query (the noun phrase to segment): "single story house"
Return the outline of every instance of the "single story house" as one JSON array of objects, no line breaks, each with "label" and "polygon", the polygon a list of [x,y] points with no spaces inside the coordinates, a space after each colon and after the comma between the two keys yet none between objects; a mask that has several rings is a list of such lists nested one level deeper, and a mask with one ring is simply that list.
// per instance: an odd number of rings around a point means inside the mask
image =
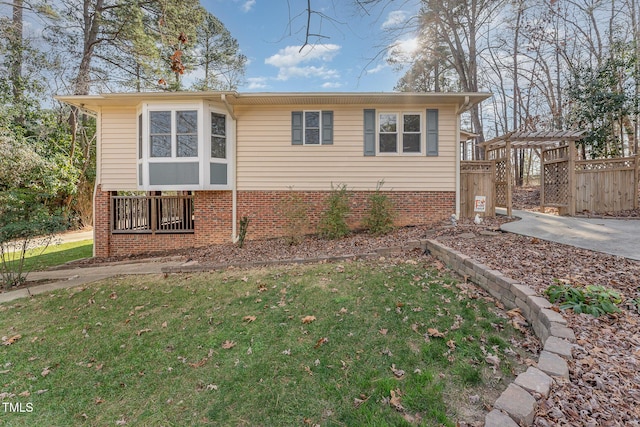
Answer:
[{"label": "single story house", "polygon": [[398,211],[397,225],[421,225],[440,221],[459,211],[460,114],[489,97],[487,93],[249,93],[227,92],[165,92],[161,93],[121,93],[81,96],[60,96],[56,98],[97,117],[97,171],[94,201],[94,256],[105,257],[204,246],[210,244],[234,241],[238,235],[240,218],[250,218],[247,239],[268,238],[283,235],[286,225],[279,208],[291,191],[297,192],[306,203],[310,233],[314,231],[332,186],[345,184],[351,195],[352,213],[349,226],[357,228],[366,209],[367,197],[383,179],[383,190],[391,197]]}]

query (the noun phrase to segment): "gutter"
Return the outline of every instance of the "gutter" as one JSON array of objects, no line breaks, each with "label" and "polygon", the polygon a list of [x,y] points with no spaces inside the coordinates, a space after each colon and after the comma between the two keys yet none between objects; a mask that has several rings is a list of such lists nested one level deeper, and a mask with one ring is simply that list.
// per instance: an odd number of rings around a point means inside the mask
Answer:
[{"label": "gutter", "polygon": [[463,103],[456,111],[457,118],[456,123],[456,137],[455,135],[456,142],[455,157],[456,155],[455,164],[455,208],[457,217],[459,218],[461,213],[460,209],[461,199],[461,195],[460,186],[461,182],[460,177],[461,169],[460,130],[460,115],[469,110],[472,106],[471,98],[467,95],[464,99]]},{"label": "gutter", "polygon": [[232,198],[232,233],[231,238],[233,243],[235,243],[239,240],[237,229],[237,185],[236,187],[237,179],[237,169],[236,165],[237,151],[236,125],[237,119],[234,113],[233,108],[228,102],[225,92],[221,94],[221,99],[233,121],[233,127],[232,131],[234,148],[233,153],[232,165],[233,169]]}]

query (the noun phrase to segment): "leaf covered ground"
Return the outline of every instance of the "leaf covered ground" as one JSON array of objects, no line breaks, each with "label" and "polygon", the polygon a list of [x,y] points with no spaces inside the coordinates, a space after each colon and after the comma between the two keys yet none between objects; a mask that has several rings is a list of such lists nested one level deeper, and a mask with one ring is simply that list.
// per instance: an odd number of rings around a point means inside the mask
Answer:
[{"label": "leaf covered ground", "polygon": [[32,404],[33,412],[1,414],[12,425],[430,425],[481,425],[486,410],[514,376],[531,364],[532,355],[524,350],[538,351],[539,341],[514,329],[512,320],[493,300],[475,286],[452,279],[444,267],[431,258],[416,254],[392,261],[388,259],[246,270],[232,269],[216,273],[118,278],[0,305],[0,402]]},{"label": "leaf covered ground", "polygon": [[535,421],[536,426],[640,426],[640,325],[640,262],[528,237],[505,233],[487,235],[486,228],[495,228],[498,224],[489,220],[482,226],[476,226],[468,221],[440,233],[439,241],[531,287],[543,296],[546,288],[558,280],[575,285],[601,285],[619,292],[624,296],[621,313],[595,318],[586,314],[576,314],[569,310],[563,312],[578,341],[573,360],[569,362],[570,381],[561,381],[554,387],[550,397],[542,402]]}]

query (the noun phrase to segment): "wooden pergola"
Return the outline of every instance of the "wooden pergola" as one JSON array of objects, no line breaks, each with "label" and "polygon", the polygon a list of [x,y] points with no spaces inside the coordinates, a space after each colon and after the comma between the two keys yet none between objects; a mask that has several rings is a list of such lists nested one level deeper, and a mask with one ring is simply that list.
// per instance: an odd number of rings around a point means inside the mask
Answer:
[{"label": "wooden pergola", "polygon": [[494,162],[495,166],[494,178],[495,182],[495,206],[506,207],[508,217],[512,215],[512,149],[536,149],[541,159],[541,205],[545,206],[545,175],[545,169],[548,164],[551,169],[554,164],[561,165],[567,182],[562,182],[566,194],[551,201],[547,200],[547,206],[566,206],[568,215],[575,215],[575,191],[571,191],[575,186],[575,174],[571,172],[575,170],[576,153],[575,142],[583,137],[584,131],[513,131],[479,144],[485,151],[487,160]]}]

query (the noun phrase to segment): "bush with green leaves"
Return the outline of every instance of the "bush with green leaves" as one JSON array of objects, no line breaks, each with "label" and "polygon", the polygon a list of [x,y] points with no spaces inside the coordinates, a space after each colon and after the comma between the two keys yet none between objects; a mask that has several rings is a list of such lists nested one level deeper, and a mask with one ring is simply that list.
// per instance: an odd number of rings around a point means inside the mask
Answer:
[{"label": "bush with green leaves", "polygon": [[68,223],[65,217],[53,201],[59,189],[65,185],[56,174],[51,172],[52,166],[47,160],[38,155],[35,149],[27,143],[1,136],[0,143],[0,278],[5,289],[22,284],[26,279],[27,272],[24,267],[24,259],[27,251],[37,247],[43,250],[51,243],[55,234],[67,228]]},{"label": "bush with green leaves", "polygon": [[383,235],[393,230],[394,226],[394,220],[396,216],[395,207],[392,200],[380,190],[384,184],[384,180],[377,182],[376,190],[368,198],[368,208],[363,219],[362,224],[367,231],[374,235]]},{"label": "bush with green leaves", "polygon": [[563,283],[556,281],[556,284],[549,286],[545,292],[551,303],[559,303],[561,310],[571,309],[577,314],[583,313],[590,314],[595,317],[599,317],[600,315],[616,313],[621,311],[616,305],[622,302],[621,296],[617,291],[598,285],[577,286]]},{"label": "bush with green leaves", "polygon": [[278,204],[277,209],[278,214],[282,216],[285,221],[283,229],[286,242],[290,245],[295,245],[299,243],[307,232],[309,222],[307,205],[300,193],[293,191],[293,187],[290,187],[288,193],[282,198]]},{"label": "bush with green leaves", "polygon": [[327,200],[328,207],[322,214],[318,227],[318,231],[321,237],[329,239],[338,239],[346,236],[351,232],[345,220],[350,213],[349,198],[346,184],[340,184],[335,188],[332,183],[330,195]]}]

